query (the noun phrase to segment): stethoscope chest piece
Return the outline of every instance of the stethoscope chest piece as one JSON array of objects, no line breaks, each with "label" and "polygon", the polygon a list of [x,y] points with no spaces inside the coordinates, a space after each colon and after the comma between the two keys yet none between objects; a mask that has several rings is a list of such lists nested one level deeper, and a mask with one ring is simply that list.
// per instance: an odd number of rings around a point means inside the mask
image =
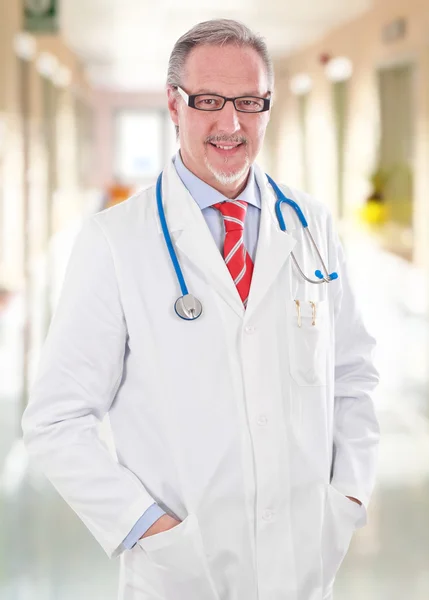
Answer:
[{"label": "stethoscope chest piece", "polygon": [[188,320],[194,320],[198,318],[202,313],[202,305],[200,301],[191,294],[187,294],[178,298],[174,306],[176,314],[183,319]]}]

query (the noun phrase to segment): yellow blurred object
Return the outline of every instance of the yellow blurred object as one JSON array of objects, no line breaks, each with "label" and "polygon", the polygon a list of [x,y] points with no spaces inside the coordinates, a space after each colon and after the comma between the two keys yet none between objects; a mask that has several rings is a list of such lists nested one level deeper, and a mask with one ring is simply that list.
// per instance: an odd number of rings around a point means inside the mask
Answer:
[{"label": "yellow blurred object", "polygon": [[367,223],[371,225],[378,225],[383,224],[387,221],[388,215],[388,211],[387,206],[383,203],[377,200],[367,200],[365,205],[361,211],[361,216],[363,220]]},{"label": "yellow blurred object", "polygon": [[386,187],[389,181],[391,174],[389,170],[388,170],[379,166],[370,174],[370,180],[372,188],[372,193],[366,200],[365,204],[360,211],[360,217],[364,223],[372,227],[376,227],[385,224],[389,218],[389,210],[385,198]]}]

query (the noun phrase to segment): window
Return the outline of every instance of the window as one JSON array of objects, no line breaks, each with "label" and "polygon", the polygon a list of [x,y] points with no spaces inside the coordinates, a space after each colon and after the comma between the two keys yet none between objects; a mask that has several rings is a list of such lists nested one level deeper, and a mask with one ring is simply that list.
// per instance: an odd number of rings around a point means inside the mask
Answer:
[{"label": "window", "polygon": [[116,178],[122,183],[129,184],[144,183],[157,177],[163,167],[164,159],[164,146],[163,142],[165,117],[163,111],[155,110],[141,111],[140,110],[120,110],[116,115],[115,122],[114,142],[115,146],[114,171]]}]

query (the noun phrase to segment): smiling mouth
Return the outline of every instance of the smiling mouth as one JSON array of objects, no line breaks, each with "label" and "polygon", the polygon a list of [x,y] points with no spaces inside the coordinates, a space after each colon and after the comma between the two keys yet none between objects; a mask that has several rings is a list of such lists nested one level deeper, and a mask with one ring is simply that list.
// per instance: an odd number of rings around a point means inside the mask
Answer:
[{"label": "smiling mouth", "polygon": [[224,156],[232,155],[240,151],[240,149],[243,145],[243,143],[236,144],[234,145],[223,143],[216,144],[211,142],[208,143],[213,147],[216,152]]},{"label": "smiling mouth", "polygon": [[225,149],[223,150],[228,150],[236,148],[241,145],[242,145],[241,143],[232,145],[233,144],[224,144],[220,143],[218,144],[210,142],[208,142],[212,145],[218,148]]}]

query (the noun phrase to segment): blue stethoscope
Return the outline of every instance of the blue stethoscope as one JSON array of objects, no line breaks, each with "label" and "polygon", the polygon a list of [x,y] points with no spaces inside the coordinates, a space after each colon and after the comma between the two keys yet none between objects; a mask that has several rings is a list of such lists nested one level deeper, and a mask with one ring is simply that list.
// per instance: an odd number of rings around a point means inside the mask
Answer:
[{"label": "blue stethoscope", "polygon": [[[166,221],[162,198],[162,171],[157,179],[156,190],[156,195],[158,211],[164,237],[176,274],[183,295],[177,299],[174,306],[175,311],[178,316],[185,320],[196,320],[202,313],[202,305],[200,301],[188,292],[181,268],[176,255]],[[308,228],[308,224],[298,204],[294,201],[287,198],[270,176],[266,175],[268,180],[275,192],[277,199],[275,207],[276,213],[281,230],[286,232],[286,225],[281,210],[281,205],[283,202],[293,208],[306,232],[309,237],[311,246],[315,251],[322,265],[323,272],[317,269],[315,273],[317,280],[311,279],[306,276],[301,269],[292,251],[291,254],[294,263],[302,277],[307,281],[314,284],[329,283],[338,278],[338,274],[334,272],[330,274],[324,262],[312,235]]]}]

